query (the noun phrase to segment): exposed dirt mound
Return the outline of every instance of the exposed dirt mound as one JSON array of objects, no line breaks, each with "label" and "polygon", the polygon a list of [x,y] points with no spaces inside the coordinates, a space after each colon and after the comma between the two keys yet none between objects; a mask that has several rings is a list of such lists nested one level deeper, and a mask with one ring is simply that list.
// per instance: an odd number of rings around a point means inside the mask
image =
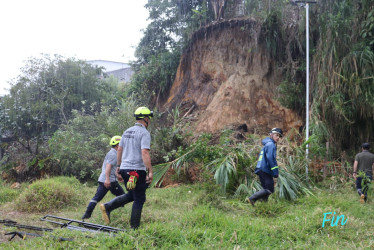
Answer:
[{"label": "exposed dirt mound", "polygon": [[192,37],[190,46],[181,57],[179,68],[168,98],[164,105],[165,109],[172,108],[181,103],[186,107],[195,105],[191,114],[195,119],[193,125],[196,132],[216,132],[226,128],[233,128],[246,123],[249,132],[257,132],[269,129],[273,127],[281,127],[286,131],[292,128],[299,128],[303,124],[301,118],[293,111],[283,107],[275,100],[277,93],[277,87],[282,79],[281,74],[275,70],[275,61],[270,58],[264,44],[260,42],[261,25],[253,19],[235,20],[217,22],[194,33]]}]

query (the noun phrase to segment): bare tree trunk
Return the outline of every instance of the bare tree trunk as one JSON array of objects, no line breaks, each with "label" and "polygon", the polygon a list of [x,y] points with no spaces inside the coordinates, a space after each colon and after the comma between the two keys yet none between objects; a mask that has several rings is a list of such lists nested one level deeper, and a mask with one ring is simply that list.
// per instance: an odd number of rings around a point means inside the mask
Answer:
[{"label": "bare tree trunk", "polygon": [[35,155],[38,155],[39,153],[39,138],[38,140],[37,138],[36,143]]},{"label": "bare tree trunk", "polygon": [[23,143],[22,142],[18,137],[16,140],[16,142],[17,142],[31,154],[33,155],[33,153],[32,153],[29,140],[27,138],[27,145],[26,145]]},{"label": "bare tree trunk", "polygon": [[228,0],[211,0],[211,2],[213,9],[216,21],[222,19],[224,17],[224,13],[227,1]]},{"label": "bare tree trunk", "polygon": [[328,158],[329,148],[329,142],[326,142],[326,150],[325,163],[323,169],[323,178],[325,179],[327,175],[327,163],[328,165],[327,161],[328,159],[327,156]]},{"label": "bare tree trunk", "polygon": [[[68,121],[65,115],[64,108],[64,100],[63,98],[60,102],[60,108],[59,106],[60,112],[62,115],[63,119],[66,125],[68,122]],[[64,97],[65,99],[66,94]]]}]

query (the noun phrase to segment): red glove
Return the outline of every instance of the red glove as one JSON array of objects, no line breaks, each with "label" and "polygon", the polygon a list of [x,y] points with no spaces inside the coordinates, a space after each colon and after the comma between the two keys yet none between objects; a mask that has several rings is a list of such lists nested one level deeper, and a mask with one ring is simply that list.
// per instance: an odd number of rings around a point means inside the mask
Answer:
[{"label": "red glove", "polygon": [[127,186],[126,184],[128,190],[132,190],[135,189],[137,180],[139,178],[139,174],[135,171],[132,171],[128,173],[130,176],[129,181],[128,179]]}]

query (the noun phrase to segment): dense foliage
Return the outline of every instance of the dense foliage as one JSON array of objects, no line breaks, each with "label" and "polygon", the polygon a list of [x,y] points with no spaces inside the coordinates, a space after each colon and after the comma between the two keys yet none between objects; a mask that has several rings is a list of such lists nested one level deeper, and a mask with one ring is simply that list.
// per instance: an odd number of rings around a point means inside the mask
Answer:
[{"label": "dense foliage", "polygon": [[[284,79],[279,86],[279,100],[285,106],[293,109],[303,116],[305,108],[305,22],[303,9],[289,1],[259,0],[233,1],[149,0],[146,6],[150,13],[148,26],[144,31],[144,35],[136,50],[137,60],[132,64],[136,72],[130,85],[123,92],[114,79],[100,80],[101,70],[78,60],[47,56],[30,59],[20,75],[13,84],[10,94],[0,99],[0,123],[2,132],[15,138],[25,151],[21,152],[15,144],[2,144],[8,150],[2,162],[1,170],[9,170],[21,164],[28,170],[42,175],[43,171],[73,175],[82,180],[95,179],[102,163],[102,158],[107,150],[107,140],[115,134],[120,134],[133,123],[132,111],[139,105],[158,106],[167,95],[175,76],[181,54],[189,46],[191,34],[201,27],[225,18],[252,17],[263,23],[259,42],[263,43],[269,56],[278,62],[276,70],[283,72]],[[312,64],[311,119],[310,158],[317,162],[333,154],[323,148],[326,141],[334,146],[333,158],[339,157],[339,149],[352,149],[363,141],[372,141],[373,121],[373,42],[374,13],[372,1],[345,0],[341,2],[330,0],[311,6],[311,50]],[[193,136],[187,138],[180,126],[176,124],[178,109],[169,114],[157,114],[150,129],[153,135],[152,156],[155,163],[165,163],[163,170],[171,166],[183,166],[182,162],[204,166],[207,171],[213,174],[223,190],[233,194],[244,184],[249,192],[253,191],[255,186],[250,170],[256,157],[256,153],[250,154],[258,142],[232,143],[228,145],[201,140],[186,146]],[[293,147],[294,156],[285,158],[293,163],[303,156],[304,144],[300,146],[301,138]]]},{"label": "dense foliage", "polygon": [[[67,59],[57,56],[51,58],[46,55],[41,58],[30,58],[27,62],[21,73],[12,86],[9,94],[0,99],[0,117],[1,131],[12,137],[34,155],[39,154],[38,147],[40,142],[44,137],[52,135],[62,123],[67,123],[72,116],[72,110],[79,110],[88,108],[94,103],[100,104],[109,95],[111,88],[97,77],[101,73],[101,69],[95,68],[85,62],[73,59]],[[35,147],[31,146],[34,141]]]},{"label": "dense foliage", "polygon": [[[60,173],[66,175],[72,175],[83,181],[95,180],[96,181],[100,173],[104,157],[110,148],[109,144],[110,138],[116,135],[122,136],[123,132],[128,128],[134,125],[135,121],[133,114],[134,110],[140,105],[134,98],[130,97],[125,100],[118,100],[118,102],[113,102],[111,106],[105,106],[99,111],[92,111],[93,115],[89,115],[78,111],[73,112],[74,117],[68,123],[61,126],[50,139],[48,143],[51,154],[51,160],[55,161]],[[172,126],[164,121],[162,126],[161,121],[163,115],[155,110],[155,115],[152,119],[149,129],[152,136],[152,147],[151,154],[153,163],[162,162],[164,156],[174,149],[182,144],[178,128]],[[168,120],[174,119],[170,115]]]},{"label": "dense foliage", "polygon": [[133,63],[133,67],[137,73],[131,82],[128,94],[138,93],[139,98],[148,103],[158,104],[159,98],[163,98],[171,86],[175,76],[183,46],[186,42],[186,30],[189,26],[194,13],[193,9],[199,8],[204,1],[176,0],[167,1],[159,0],[152,0],[147,3],[145,7],[149,10],[149,18],[150,22],[144,33],[144,35],[137,47],[135,54],[137,60]]},{"label": "dense foliage", "polygon": [[68,123],[61,126],[59,130],[54,133],[48,143],[51,151],[52,159],[59,163],[57,165],[63,175],[74,175],[81,180],[96,180],[100,173],[103,160],[106,154],[110,149],[109,140],[116,135],[122,136],[124,130],[133,125],[134,119],[131,111],[136,109],[136,103],[130,98],[125,102],[113,102],[111,106],[104,107],[99,111],[92,110],[92,116],[75,110],[73,113],[74,117]]},{"label": "dense foliage", "polygon": [[[221,135],[219,143],[211,144],[212,135],[204,134],[197,138],[195,142],[185,148],[180,148],[176,151],[172,161],[155,166],[154,181],[153,185],[160,186],[166,173],[172,168],[179,175],[182,173],[189,173],[196,165],[201,166],[198,181],[209,183],[214,179],[216,184],[220,187],[221,193],[225,195],[239,197],[243,198],[256,192],[262,188],[255,173],[254,172],[261,149],[261,139],[258,135],[253,135],[245,141],[239,142],[234,139],[232,131],[228,130]],[[305,175],[305,169],[306,161],[304,152],[302,147],[295,146],[295,142],[286,137],[279,144],[278,163],[280,167],[280,171],[275,195],[282,199],[294,200],[306,194],[310,194],[309,185],[306,180]],[[317,149],[318,145],[311,139],[309,143],[312,149]],[[317,177],[312,175],[313,180]]]},{"label": "dense foliage", "polygon": [[325,123],[330,135],[328,139],[336,145],[337,149],[352,149],[352,145],[357,147],[363,142],[368,141],[373,142],[374,120],[374,42],[374,1],[361,1],[355,0],[333,1],[323,1],[320,6],[320,13],[318,17],[318,24],[321,38],[318,45],[317,53],[314,60],[315,64],[315,72],[318,76],[313,103],[316,107],[316,116]]},{"label": "dense foliage", "polygon": [[[315,5],[310,5],[310,34],[311,73],[310,77],[311,91],[311,131],[319,138],[321,143],[328,142],[333,145],[333,155],[338,156],[341,150],[355,150],[365,141],[373,142],[374,98],[373,64],[374,60],[373,34],[374,30],[374,5],[372,1],[346,0],[342,1],[330,0],[319,2]],[[293,109],[305,117],[305,49],[305,19],[301,18],[298,24],[299,29],[285,29],[288,33],[284,40],[281,36],[273,36],[269,49],[274,58],[278,58],[281,63],[280,69],[284,70],[284,80],[279,86],[280,95],[279,100],[285,106]],[[288,12],[283,8],[281,12],[272,12],[268,16],[276,16],[278,26],[270,26],[267,17],[264,22],[268,27],[264,27],[269,34],[282,34],[283,27],[288,27],[292,22],[286,14]],[[273,51],[282,51],[283,58]]]},{"label": "dense foliage", "polygon": [[[55,167],[58,162],[54,161],[47,144],[48,139],[61,127],[69,123],[75,113],[79,112],[83,114],[91,115],[101,111],[104,106],[110,106],[120,96],[117,92],[118,84],[112,79],[99,79],[102,70],[83,61],[72,58],[67,59],[60,56],[44,55],[40,58],[30,58],[26,63],[19,76],[14,81],[9,94],[0,99],[0,132],[10,143],[1,145],[6,149],[6,153],[1,160],[0,169],[10,172],[9,178],[22,180],[36,178],[44,173],[55,174],[60,174],[59,168]],[[14,171],[14,166],[19,166],[20,170]]]}]

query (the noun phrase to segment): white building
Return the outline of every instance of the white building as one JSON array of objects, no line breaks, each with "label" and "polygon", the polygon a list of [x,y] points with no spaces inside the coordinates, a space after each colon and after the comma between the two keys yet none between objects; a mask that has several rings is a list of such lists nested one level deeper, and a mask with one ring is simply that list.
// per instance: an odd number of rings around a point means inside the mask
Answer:
[{"label": "white building", "polygon": [[129,64],[121,62],[117,62],[104,60],[92,60],[86,62],[89,63],[89,64],[104,68],[104,75],[101,77],[105,77],[105,75],[112,75],[118,79],[120,81],[126,82],[126,83],[130,82],[131,77],[133,73]]}]

